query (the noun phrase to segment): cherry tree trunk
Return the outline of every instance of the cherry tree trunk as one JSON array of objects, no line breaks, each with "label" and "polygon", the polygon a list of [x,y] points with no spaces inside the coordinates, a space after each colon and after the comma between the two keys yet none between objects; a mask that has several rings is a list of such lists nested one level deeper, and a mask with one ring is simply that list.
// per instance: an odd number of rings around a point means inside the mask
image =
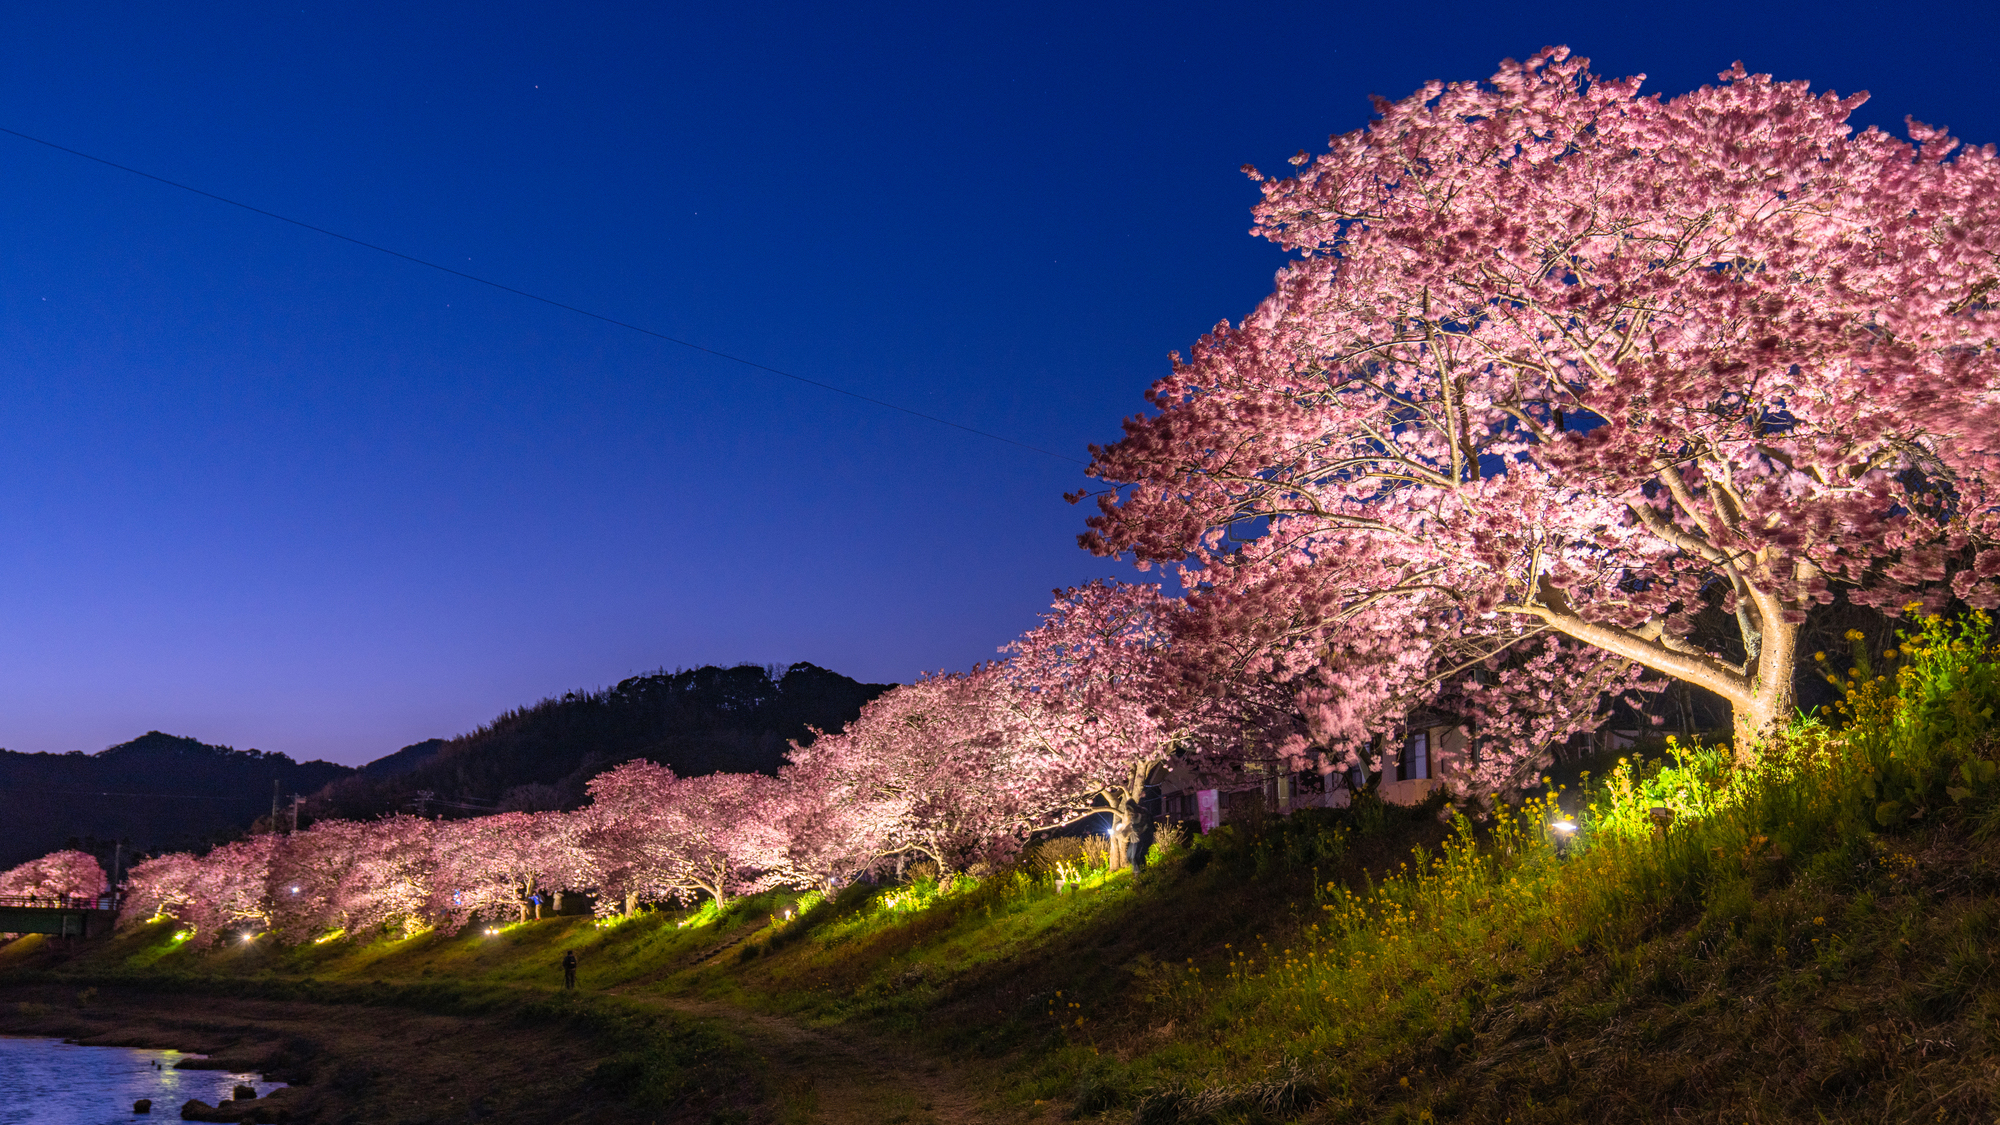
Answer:
[{"label": "cherry tree trunk", "polygon": [[1110,870],[1144,866],[1144,855],[1139,846],[1146,827],[1146,817],[1142,806],[1137,799],[1126,798],[1112,801],[1110,809],[1112,824],[1108,837],[1109,852],[1108,861]]},{"label": "cherry tree trunk", "polygon": [[1745,763],[1754,760],[1759,745],[1769,742],[1788,722],[1795,707],[1795,684],[1798,630],[1796,625],[1780,624],[1774,627],[1767,625],[1762,637],[1762,645],[1745,698],[1731,699],[1733,714],[1733,745],[1737,761]]}]

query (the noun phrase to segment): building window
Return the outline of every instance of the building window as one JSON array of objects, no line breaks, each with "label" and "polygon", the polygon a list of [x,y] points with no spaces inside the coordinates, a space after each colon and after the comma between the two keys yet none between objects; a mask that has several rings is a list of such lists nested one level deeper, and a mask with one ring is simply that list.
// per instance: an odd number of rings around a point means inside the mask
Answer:
[{"label": "building window", "polygon": [[1409,734],[1398,763],[1397,780],[1416,780],[1430,778],[1428,731],[1420,731]]}]

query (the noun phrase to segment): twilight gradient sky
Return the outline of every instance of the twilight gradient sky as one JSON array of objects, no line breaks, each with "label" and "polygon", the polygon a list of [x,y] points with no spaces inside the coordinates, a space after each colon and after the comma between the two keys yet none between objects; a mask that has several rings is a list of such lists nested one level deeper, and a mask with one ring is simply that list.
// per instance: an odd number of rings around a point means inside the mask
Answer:
[{"label": "twilight gradient sky", "polygon": [[[1705,83],[1731,62],[1874,97],[1861,120],[1891,126],[1910,113],[1979,143],[2000,140],[2000,19],[1990,3],[1910,5],[1307,4],[436,5],[20,5],[0,17],[0,125],[809,377],[1074,456],[1116,433],[1172,350],[1262,297],[1281,256],[1244,234],[1256,192],[1238,165],[1271,167],[1367,120],[1369,94],[1404,95],[1428,78],[1484,78],[1498,61],[1558,41],[1668,93]],[[356,764],[422,738],[467,731],[506,708],[663,666],[808,660],[873,681],[972,664],[1033,622],[1051,588],[1121,571],[1076,549],[1078,466],[887,411],[413,266],[3,135],[0,142],[0,746],[90,752],[151,729]]]}]

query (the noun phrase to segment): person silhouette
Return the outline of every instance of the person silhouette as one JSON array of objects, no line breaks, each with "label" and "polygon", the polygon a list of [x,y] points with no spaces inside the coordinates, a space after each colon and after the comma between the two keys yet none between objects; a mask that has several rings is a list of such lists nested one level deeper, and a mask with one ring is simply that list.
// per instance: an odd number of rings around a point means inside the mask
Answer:
[{"label": "person silhouette", "polygon": [[576,985],[576,977],[578,960],[574,951],[567,951],[563,957],[562,964],[564,975],[564,989],[574,989]]}]

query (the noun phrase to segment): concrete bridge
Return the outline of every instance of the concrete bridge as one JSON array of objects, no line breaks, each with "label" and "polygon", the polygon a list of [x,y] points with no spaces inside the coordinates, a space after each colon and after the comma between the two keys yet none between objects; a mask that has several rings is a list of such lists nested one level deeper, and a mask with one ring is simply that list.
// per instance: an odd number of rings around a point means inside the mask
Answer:
[{"label": "concrete bridge", "polygon": [[0,896],[0,933],[31,933],[79,937],[98,937],[111,933],[117,914],[117,902],[114,896],[107,895],[96,899],[25,896]]}]

